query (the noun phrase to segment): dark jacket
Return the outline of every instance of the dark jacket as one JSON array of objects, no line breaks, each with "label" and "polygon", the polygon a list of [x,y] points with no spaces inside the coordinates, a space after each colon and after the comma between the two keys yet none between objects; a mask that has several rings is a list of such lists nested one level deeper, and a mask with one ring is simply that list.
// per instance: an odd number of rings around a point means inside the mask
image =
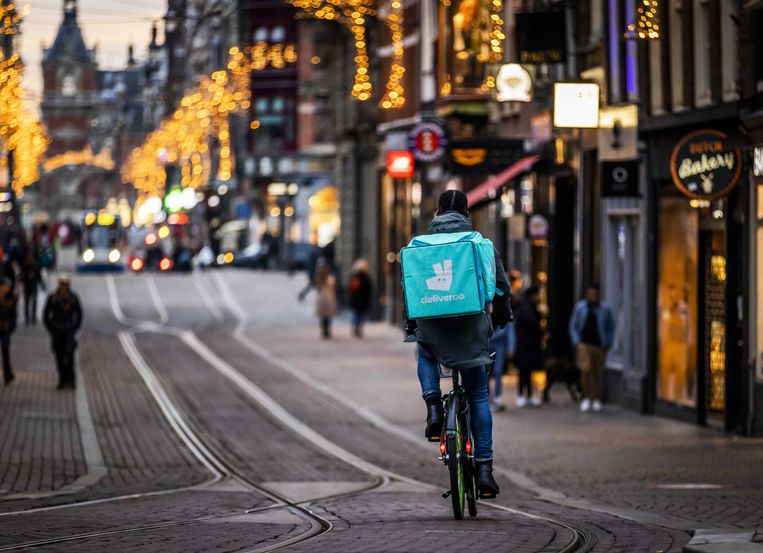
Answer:
[{"label": "dark jacket", "polygon": [[63,296],[60,292],[56,291],[49,295],[44,310],[43,320],[46,327],[51,334],[69,334],[73,336],[81,326],[82,320],[82,312],[79,300],[76,294],[70,291],[67,297]]},{"label": "dark jacket", "polygon": [[[439,363],[447,367],[462,369],[484,366],[490,363],[490,355],[489,340],[493,332],[493,328],[490,315],[484,312],[472,315],[437,319],[422,319],[417,321],[416,340],[422,342]],[[474,230],[471,220],[458,212],[450,211],[434,218],[428,229],[429,234],[465,232]],[[508,281],[500,257],[495,255],[497,289],[509,290]],[[502,297],[496,296],[494,301],[508,301],[508,294]]]},{"label": "dark jacket", "polygon": [[39,286],[44,287],[44,282],[42,276],[41,268],[38,262],[35,260],[30,262],[28,261],[21,266],[20,275],[19,273],[20,279],[27,293],[32,293],[36,292]]},{"label": "dark jacket", "polygon": [[530,370],[541,370],[543,366],[543,358],[542,347],[543,331],[541,325],[541,317],[535,304],[526,294],[522,296],[515,317],[514,326],[516,334],[516,351],[514,355],[514,361],[519,368],[526,368]]},{"label": "dark jacket", "polygon": [[372,284],[369,276],[366,272],[360,271],[351,275],[348,286],[349,300],[350,307],[353,311],[360,312],[367,312],[371,306]]}]

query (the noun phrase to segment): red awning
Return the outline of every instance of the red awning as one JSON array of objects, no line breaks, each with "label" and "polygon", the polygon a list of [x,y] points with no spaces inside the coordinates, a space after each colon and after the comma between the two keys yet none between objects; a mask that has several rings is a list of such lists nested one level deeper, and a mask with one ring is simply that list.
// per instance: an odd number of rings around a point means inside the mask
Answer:
[{"label": "red awning", "polygon": [[467,193],[468,205],[472,207],[482,202],[494,192],[504,185],[531,168],[534,164],[540,160],[541,155],[532,155],[521,159],[498,174],[492,176],[482,183]]}]

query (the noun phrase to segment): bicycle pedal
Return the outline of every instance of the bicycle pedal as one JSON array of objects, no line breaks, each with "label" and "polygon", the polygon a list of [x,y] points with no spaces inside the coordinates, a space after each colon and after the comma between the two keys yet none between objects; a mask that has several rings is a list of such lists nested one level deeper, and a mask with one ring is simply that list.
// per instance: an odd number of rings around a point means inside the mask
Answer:
[{"label": "bicycle pedal", "polygon": [[496,498],[496,494],[490,493],[482,493],[482,492],[477,495],[479,495],[479,499],[494,499]]},{"label": "bicycle pedal", "polygon": [[450,490],[449,490],[442,494],[442,496],[445,500],[446,499],[452,495],[452,491]]},{"label": "bicycle pedal", "polygon": [[433,443],[438,443],[441,441],[441,437],[439,435],[437,436],[431,436],[427,438],[428,442]]}]

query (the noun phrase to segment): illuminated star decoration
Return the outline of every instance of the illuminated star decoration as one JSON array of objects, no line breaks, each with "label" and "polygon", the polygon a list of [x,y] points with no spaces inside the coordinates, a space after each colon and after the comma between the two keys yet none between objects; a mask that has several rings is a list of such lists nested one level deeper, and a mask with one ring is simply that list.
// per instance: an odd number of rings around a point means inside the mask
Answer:
[{"label": "illuminated star decoration", "polygon": [[[37,114],[24,99],[25,94],[22,81],[23,67],[18,54],[14,54],[7,58],[0,51],[0,146],[7,152],[13,151],[14,158],[13,179],[13,188],[18,197],[22,195],[24,188],[38,181],[40,161],[50,142],[46,131]],[[28,7],[24,9],[24,14],[19,16],[13,4],[0,6],[0,35],[15,35],[18,31],[18,27],[24,15],[28,13]],[[8,160],[6,155],[0,162],[3,171],[7,171]]]},{"label": "illuminated star decoration", "polygon": [[628,25],[625,35],[625,39],[658,39],[660,36],[659,4],[658,0],[640,0],[637,10],[637,14],[636,21]]},{"label": "illuminated star decoration", "polygon": [[355,46],[356,54],[354,59],[356,66],[352,96],[362,101],[370,100],[372,93],[369,71],[369,63],[366,25],[369,17],[374,17],[377,13],[374,7],[374,0],[288,0],[292,5],[303,10],[307,15],[319,19],[336,21],[348,27],[352,33],[355,40]]},{"label": "illuminated star decoration", "polygon": [[138,206],[149,198],[164,195],[166,182],[165,164],[174,164],[180,167],[182,187],[194,189],[210,181],[212,162],[210,147],[211,140],[216,139],[219,145],[219,164],[216,178],[222,181],[231,180],[234,169],[234,161],[232,156],[228,115],[247,111],[251,105],[250,73],[268,67],[281,68],[296,62],[297,56],[295,44],[269,44],[262,42],[242,50],[235,47],[230,49],[226,70],[217,71],[202,79],[198,86],[185,92],[178,107],[170,117],[165,118],[157,129],[149,134],[144,144],[133,151],[122,169],[122,181],[133,185],[139,193]]}]

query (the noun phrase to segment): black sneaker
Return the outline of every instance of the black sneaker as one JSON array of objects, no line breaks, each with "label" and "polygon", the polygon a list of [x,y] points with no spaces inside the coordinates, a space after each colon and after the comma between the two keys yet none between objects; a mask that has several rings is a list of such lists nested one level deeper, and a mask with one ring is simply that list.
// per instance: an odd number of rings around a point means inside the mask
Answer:
[{"label": "black sneaker", "polygon": [[481,498],[495,498],[499,492],[499,487],[493,476],[492,460],[488,461],[476,461],[476,475],[478,492]]},{"label": "black sneaker", "polygon": [[439,442],[441,438],[442,428],[444,417],[443,408],[441,402],[438,401],[427,404],[427,414],[425,434],[429,442]]},{"label": "black sneaker", "polygon": [[12,372],[4,375],[4,384],[7,386],[12,382],[15,380],[15,376]]}]

